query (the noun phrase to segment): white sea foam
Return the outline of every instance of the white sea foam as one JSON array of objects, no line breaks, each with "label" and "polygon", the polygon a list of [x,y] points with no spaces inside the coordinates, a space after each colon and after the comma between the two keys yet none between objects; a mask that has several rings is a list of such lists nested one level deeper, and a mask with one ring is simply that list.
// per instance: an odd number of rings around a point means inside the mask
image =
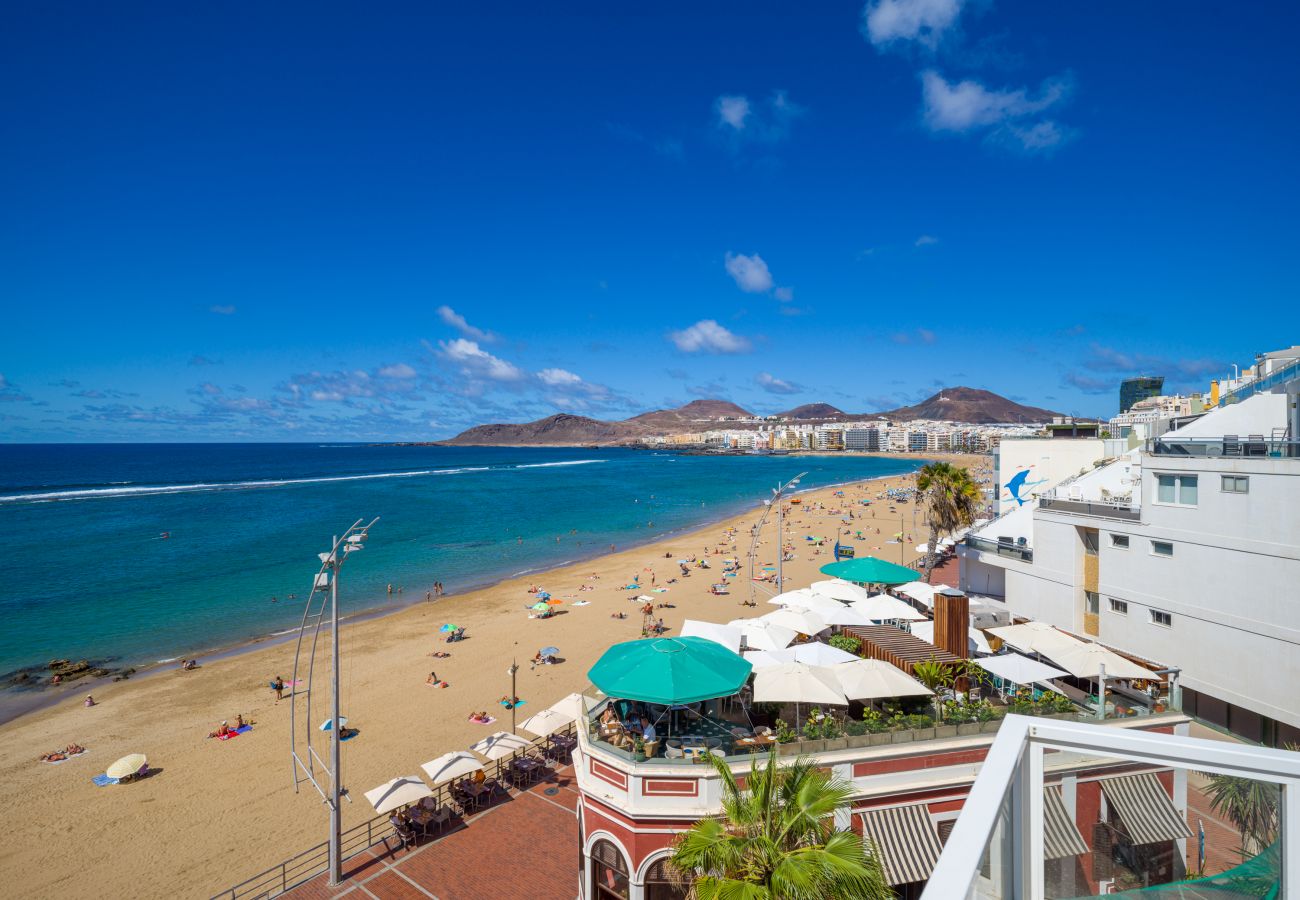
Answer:
[{"label": "white sea foam", "polygon": [[[0,496],[0,503],[39,502],[156,495],[197,492],[255,489],[297,485],[460,474],[494,470],[492,466],[466,466],[442,469],[390,472],[306,478],[160,485],[139,485],[127,487],[118,486],[37,492]],[[593,459],[517,465],[502,468],[530,468],[575,465],[603,462]]]}]

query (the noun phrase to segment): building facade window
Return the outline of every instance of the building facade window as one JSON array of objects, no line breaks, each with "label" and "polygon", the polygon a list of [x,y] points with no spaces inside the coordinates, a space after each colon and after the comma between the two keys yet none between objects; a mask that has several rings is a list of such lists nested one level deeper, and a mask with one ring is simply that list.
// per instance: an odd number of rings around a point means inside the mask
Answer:
[{"label": "building facade window", "polygon": [[1249,492],[1249,478],[1245,476],[1222,475],[1221,478],[1221,489],[1223,492],[1244,494]]},{"label": "building facade window", "polygon": [[593,886],[597,900],[627,900],[630,896],[630,882],[627,866],[621,853],[612,842],[601,839],[592,846],[590,853]]},{"label": "building facade window", "polygon": [[1109,606],[1112,613],[1123,615],[1128,615],[1128,605],[1126,601],[1119,600],[1112,598],[1109,601]]},{"label": "building facade window", "polygon": [[1150,612],[1150,622],[1154,624],[1165,627],[1172,627],[1172,614],[1163,611],[1152,609]]},{"label": "building facade window", "polygon": [[1151,541],[1151,551],[1153,555],[1169,557],[1173,556],[1173,547],[1172,543],[1160,541]]},{"label": "building facade window", "polygon": [[1130,544],[1129,537],[1130,536],[1118,534],[1110,534],[1111,546],[1120,549],[1128,549]]},{"label": "building facade window", "polygon": [[1099,595],[1095,592],[1085,591],[1085,604],[1087,614],[1096,615],[1099,613]]},{"label": "building facade window", "polygon": [[1157,478],[1157,501],[1163,504],[1193,506],[1197,505],[1198,497],[1198,479],[1196,475],[1177,474],[1159,474]]}]

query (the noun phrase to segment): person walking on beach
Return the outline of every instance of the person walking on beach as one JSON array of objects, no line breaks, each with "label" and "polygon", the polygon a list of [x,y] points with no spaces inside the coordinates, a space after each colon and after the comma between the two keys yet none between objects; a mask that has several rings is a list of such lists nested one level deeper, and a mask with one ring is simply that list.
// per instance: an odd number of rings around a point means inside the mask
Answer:
[{"label": "person walking on beach", "polygon": [[285,686],[281,676],[277,675],[271,683],[271,689],[276,693],[276,701],[279,702],[283,697],[283,691]]},{"label": "person walking on beach", "polygon": [[426,602],[431,602],[432,600],[432,595],[433,597],[432,591],[426,591]]}]

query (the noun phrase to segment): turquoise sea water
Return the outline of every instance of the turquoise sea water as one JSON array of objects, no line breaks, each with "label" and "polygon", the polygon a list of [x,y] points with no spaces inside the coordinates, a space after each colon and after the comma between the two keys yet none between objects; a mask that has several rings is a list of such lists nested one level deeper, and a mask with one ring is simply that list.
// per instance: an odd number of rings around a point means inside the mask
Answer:
[{"label": "turquoise sea water", "polygon": [[388,604],[387,583],[404,586],[403,601],[419,600],[436,579],[453,592],[645,541],[756,506],[772,485],[807,470],[803,488],[910,471],[923,461],[852,456],[774,457],[676,456],[624,449],[472,448],[294,444],[197,445],[0,445],[0,521],[5,549],[0,584],[0,673],[64,656],[144,664],[227,646],[296,626],[322,551],[332,536],[359,518],[381,517],[364,552],[350,560],[341,579],[346,614]]}]

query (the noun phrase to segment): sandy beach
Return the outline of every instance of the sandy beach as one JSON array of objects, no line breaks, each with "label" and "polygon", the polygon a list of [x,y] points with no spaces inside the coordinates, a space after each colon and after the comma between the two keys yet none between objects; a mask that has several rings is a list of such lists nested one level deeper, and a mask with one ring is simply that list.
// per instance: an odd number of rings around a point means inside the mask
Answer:
[{"label": "sandy beach", "polygon": [[[0,726],[0,791],[7,800],[8,837],[0,851],[10,896],[207,897],[324,840],[327,816],[313,788],[294,794],[288,757],[288,700],[277,704],[266,682],[276,675],[291,677],[293,643],[265,646],[185,672],[177,670],[96,689],[97,707],[83,708],[79,697]],[[520,720],[586,684],[586,671],[609,644],[641,636],[637,594],[619,589],[635,577],[656,576],[657,600],[674,606],[659,611],[671,636],[685,618],[721,621],[768,612],[773,607],[743,608],[749,585],[742,579],[729,597],[708,593],[722,565],[670,584],[682,554],[745,557],[756,510],[656,543],[426,603],[343,628],[342,710],[361,733],[343,746],[344,781],[355,799],[344,807],[344,827],[374,815],[362,792],[396,776],[420,774],[420,763],[510,726],[510,714],[496,702],[509,691],[508,664],[519,660]],[[830,545],[850,507],[857,516],[847,532],[866,531],[869,539],[851,542],[859,554],[906,562],[916,557],[912,547],[928,538],[913,505],[862,507],[857,501],[914,481],[910,474],[847,486],[841,499],[832,487],[805,494],[786,520],[786,539],[796,545],[796,559],[785,564],[787,590],[819,580],[818,567],[832,561]],[[146,753],[157,774],[139,783],[98,788],[90,780],[109,764],[132,751]],[[529,619],[530,585],[538,585],[563,602],[550,620]],[[222,722],[239,714],[256,723],[251,732],[226,742],[206,738]],[[539,647],[558,645],[564,663],[530,670],[528,662]],[[56,766],[38,757],[74,741],[89,751]],[[437,632],[448,621],[465,627],[466,640],[447,646]],[[775,531],[769,524],[759,558],[775,562],[778,553]],[[472,709],[499,715],[497,724],[486,727],[466,721]],[[988,466],[985,457],[957,457],[954,461],[973,469]],[[804,539],[809,534],[829,538],[818,556]],[[446,690],[425,686],[431,670],[451,685]],[[898,530],[909,536],[902,544],[885,542]],[[448,650],[451,658],[431,659],[434,650]],[[729,528],[737,532],[735,545],[723,540]],[[427,586],[406,586],[423,597]]]}]

